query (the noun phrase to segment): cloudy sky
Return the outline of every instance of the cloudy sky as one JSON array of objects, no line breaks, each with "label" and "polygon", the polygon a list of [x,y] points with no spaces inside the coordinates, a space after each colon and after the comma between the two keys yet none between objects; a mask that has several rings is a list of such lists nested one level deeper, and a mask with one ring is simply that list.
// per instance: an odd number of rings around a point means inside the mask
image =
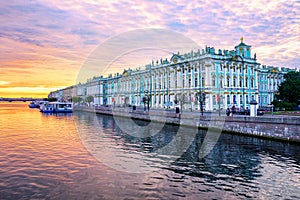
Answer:
[{"label": "cloudy sky", "polygon": [[[252,47],[252,53],[256,52],[258,61],[262,64],[295,68],[300,68],[300,1],[295,0],[287,1],[280,0],[272,1],[265,0],[257,1],[243,0],[223,1],[205,0],[207,1],[181,0],[138,1],[130,0],[119,1],[75,0],[32,0],[24,1],[23,0],[0,1],[0,97],[16,96],[14,97],[27,96],[42,97],[52,90],[64,87],[75,83],[79,70],[88,57],[96,48],[100,44],[120,34],[137,29],[152,28],[158,28],[175,31],[196,42],[200,47],[213,46],[217,49],[233,49],[239,42],[240,37],[244,37],[244,42]],[[148,38],[138,37],[141,41]],[[148,59],[154,59],[151,55]]]}]

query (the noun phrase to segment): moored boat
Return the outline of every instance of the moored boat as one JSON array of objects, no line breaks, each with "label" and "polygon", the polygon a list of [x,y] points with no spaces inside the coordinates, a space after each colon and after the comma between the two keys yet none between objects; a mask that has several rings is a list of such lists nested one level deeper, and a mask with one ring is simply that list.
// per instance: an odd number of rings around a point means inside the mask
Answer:
[{"label": "moored boat", "polygon": [[53,107],[54,107],[53,104],[49,103],[45,103],[47,104],[43,104],[40,108],[40,111],[44,113],[53,113],[54,112]]},{"label": "moored boat", "polygon": [[28,104],[29,108],[39,108],[40,107],[39,104],[35,104],[37,103],[33,101],[31,102],[30,102],[29,106]]},{"label": "moored boat", "polygon": [[48,101],[32,101],[31,103],[30,101],[29,108],[40,108],[41,105],[48,103]]},{"label": "moored boat", "polygon": [[40,107],[40,111],[44,113],[72,113],[73,111],[73,104],[70,102],[49,102],[51,103],[46,103],[44,104]]}]

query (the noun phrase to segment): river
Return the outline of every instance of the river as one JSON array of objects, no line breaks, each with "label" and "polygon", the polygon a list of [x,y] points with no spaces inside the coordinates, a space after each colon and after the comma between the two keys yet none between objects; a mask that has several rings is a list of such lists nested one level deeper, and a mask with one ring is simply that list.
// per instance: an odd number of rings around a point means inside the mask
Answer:
[{"label": "river", "polygon": [[207,133],[203,130],[196,130],[189,128],[183,128],[185,134],[178,136],[181,127],[161,124],[153,124],[149,127],[149,122],[135,121],[128,119],[123,119],[122,123],[131,126],[132,122],[141,127],[139,135],[121,128],[112,116],[101,115],[85,112],[75,112],[71,114],[42,114],[36,109],[29,109],[26,103],[16,103],[0,102],[0,199],[244,199],[248,198],[263,199],[300,199],[300,145],[222,133],[220,137],[207,156],[201,158],[199,151]]}]

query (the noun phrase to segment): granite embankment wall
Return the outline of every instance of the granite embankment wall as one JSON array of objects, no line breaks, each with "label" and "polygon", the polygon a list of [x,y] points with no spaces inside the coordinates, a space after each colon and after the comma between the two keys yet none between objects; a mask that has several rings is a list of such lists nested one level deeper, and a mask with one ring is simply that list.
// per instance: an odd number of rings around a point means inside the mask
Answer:
[{"label": "granite embankment wall", "polygon": [[296,142],[300,142],[300,117],[292,116],[261,116],[255,117],[235,115],[231,117],[223,116],[218,116],[217,113],[206,113],[202,117],[199,112],[184,112],[180,114],[176,114],[174,111],[170,112],[166,112],[159,110],[150,110],[150,112],[139,110],[133,110],[129,108],[117,108],[113,109],[109,107],[87,108],[89,107],[75,107],[75,110],[80,110],[104,114],[113,115],[144,120],[149,120],[157,122],[196,127],[205,129],[210,128],[220,129],[224,132],[239,134],[243,134],[252,136],[270,138]]}]

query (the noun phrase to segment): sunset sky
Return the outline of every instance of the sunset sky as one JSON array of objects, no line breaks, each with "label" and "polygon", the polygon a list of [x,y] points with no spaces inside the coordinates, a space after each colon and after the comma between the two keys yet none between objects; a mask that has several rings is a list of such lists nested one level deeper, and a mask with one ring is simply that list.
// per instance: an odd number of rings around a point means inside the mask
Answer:
[{"label": "sunset sky", "polygon": [[75,0],[71,1],[63,0],[0,1],[0,45],[1,50],[0,59],[0,97],[46,97],[50,91],[75,84],[78,72],[88,56],[97,46],[110,38],[130,30],[148,28],[160,28],[175,31],[194,41],[201,46],[213,46],[217,49],[233,49],[239,42],[240,37],[244,37],[244,42],[252,47],[252,53],[256,52],[259,63],[267,65],[281,66],[293,68],[300,68],[300,0],[285,1],[281,0],[273,1],[264,0],[260,1],[241,0],[227,1],[216,1],[210,0],[202,1],[186,0],[135,1],[131,0],[117,1]]}]

